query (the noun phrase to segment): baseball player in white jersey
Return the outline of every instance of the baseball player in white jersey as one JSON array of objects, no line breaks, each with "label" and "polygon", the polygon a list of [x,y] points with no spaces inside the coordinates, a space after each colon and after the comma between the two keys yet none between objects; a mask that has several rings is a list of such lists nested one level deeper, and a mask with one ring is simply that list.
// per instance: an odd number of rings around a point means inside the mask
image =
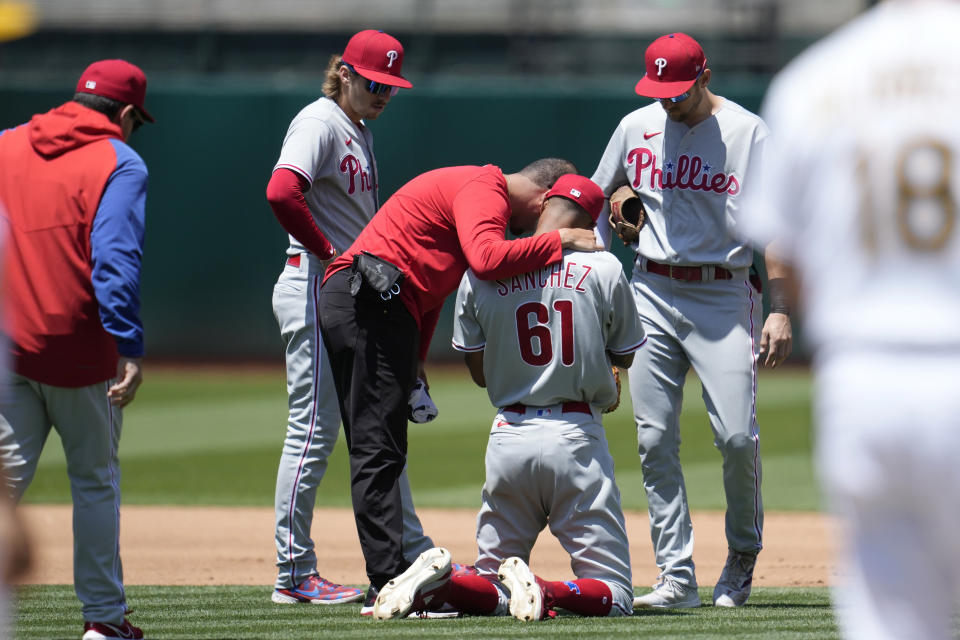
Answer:
[{"label": "baseball player in white jersey", "polygon": [[[768,130],[756,115],[708,90],[711,73],[700,45],[686,34],[676,33],[657,38],[645,51],[646,74],[637,85],[635,92],[658,100],[625,116],[610,140],[592,179],[608,194],[626,183],[637,193],[647,212],[647,222],[633,237],[621,236],[637,253],[630,285],[649,341],[628,371],[650,517],[651,535],[661,580],[652,593],[636,598],[634,607],[699,607],[693,557],[693,533],[679,455],[679,420],[684,382],[691,366],[700,378],[714,440],[723,457],[723,481],[727,501],[726,534],[729,550],[727,563],[713,593],[716,606],[741,606],[749,596],[756,556],[762,545],[761,469],[756,404],[758,352],[766,352],[765,363],[774,366],[790,354],[792,337],[786,299],[775,290],[770,315],[761,332],[762,309],[759,277],[750,278],[753,249],[735,235],[734,222],[742,191],[748,190],[747,170],[758,161]],[[779,265],[768,259],[767,270],[774,290],[779,283]],[[609,242],[610,229],[605,223],[597,226],[605,242]]]},{"label": "baseball player in white jersey", "polygon": [[762,109],[771,130],[771,145],[765,157],[763,186],[745,201],[740,225],[760,244],[771,242],[797,272],[806,330],[814,355],[818,466],[822,483],[841,524],[839,584],[834,593],[838,619],[844,638],[877,640],[911,638],[938,640],[957,637],[956,615],[960,598],[960,509],[956,500],[960,492],[960,322],[960,129],[955,112],[960,101],[960,2],[887,0],[810,48],[773,80]]},{"label": "baseball player in white jersey", "polygon": [[[364,121],[376,119],[398,89],[413,86],[402,77],[403,48],[397,40],[382,31],[366,30],[353,35],[342,55],[332,56],[323,86],[324,96],[303,108],[291,122],[266,193],[275,215],[290,235],[286,264],[274,288],[273,306],[285,347],[289,417],[278,473],[275,498],[278,577],[272,599],[278,603],[350,603],[364,598],[362,590],[329,582],[318,575],[311,527],[317,489],[338,436],[340,420],[337,398],[317,322],[316,298],[327,263],[348,247],[378,209],[378,177],[372,136]],[[401,479],[404,513],[404,549],[411,559],[432,546],[414,511],[406,474]]]},{"label": "baseball player in white jersey", "polygon": [[[492,427],[486,455],[486,476],[477,528],[479,575],[447,577],[450,558],[445,549],[428,550],[413,566],[382,589],[373,614],[380,619],[400,616],[430,598],[442,598],[459,610],[472,614],[503,615],[508,611],[522,620],[541,620],[556,606],[587,616],[630,615],[633,597],[628,541],[613,466],[601,421],[601,412],[619,400],[611,365],[628,366],[645,338],[633,308],[632,297],[620,263],[612,254],[565,251],[561,262],[510,279],[482,281],[470,270],[464,274],[455,305],[454,348],[464,352],[474,382],[487,388],[492,403],[499,408]],[[599,187],[584,177],[570,174],[561,177],[547,195],[536,233],[563,227],[592,228],[605,200]],[[552,582],[537,579],[526,564],[539,533],[546,525],[570,554],[576,581]]]}]

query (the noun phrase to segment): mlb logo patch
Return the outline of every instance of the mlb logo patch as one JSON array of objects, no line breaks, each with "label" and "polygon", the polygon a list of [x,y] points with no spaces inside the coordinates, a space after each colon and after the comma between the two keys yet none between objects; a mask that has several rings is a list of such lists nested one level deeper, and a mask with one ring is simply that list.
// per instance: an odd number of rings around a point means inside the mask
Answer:
[{"label": "mlb logo patch", "polygon": [[87,80],[85,83],[85,88],[88,89],[95,89],[97,85],[96,81],[91,80]]},{"label": "mlb logo patch", "polygon": [[582,196],[582,192],[579,190],[571,187],[570,191],[570,195],[571,195],[576,198],[580,198]]}]

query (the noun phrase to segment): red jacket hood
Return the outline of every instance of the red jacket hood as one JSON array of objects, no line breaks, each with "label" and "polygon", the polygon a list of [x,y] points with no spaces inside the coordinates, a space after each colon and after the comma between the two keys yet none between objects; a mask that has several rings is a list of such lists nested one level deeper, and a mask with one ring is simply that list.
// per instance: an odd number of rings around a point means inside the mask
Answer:
[{"label": "red jacket hood", "polygon": [[66,152],[96,141],[109,138],[123,139],[120,126],[110,121],[104,114],[71,101],[43,114],[34,115],[29,124],[29,139],[34,149],[40,154],[46,157],[56,157]]}]

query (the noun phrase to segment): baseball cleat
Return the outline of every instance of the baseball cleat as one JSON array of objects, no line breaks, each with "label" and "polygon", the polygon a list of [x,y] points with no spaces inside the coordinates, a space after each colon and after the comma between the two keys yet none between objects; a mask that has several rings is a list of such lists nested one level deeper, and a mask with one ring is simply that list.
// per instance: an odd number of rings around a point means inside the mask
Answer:
[{"label": "baseball cleat", "polygon": [[474,565],[467,565],[456,563],[451,563],[452,577],[472,575],[479,575]]},{"label": "baseball cleat", "polygon": [[[415,609],[410,612],[406,617],[413,619],[417,618],[422,619],[437,619],[454,618],[460,616],[460,612],[445,602],[438,608],[419,611]],[[371,585],[368,589],[366,598],[360,610],[360,615],[365,617],[372,616],[375,602],[379,592]]]},{"label": "baseball cleat", "polygon": [[116,625],[111,623],[93,622],[85,622],[82,640],[142,640],[144,635],[141,629],[130,624],[125,617],[121,625]]},{"label": "baseball cleat", "polygon": [[314,604],[339,604],[355,602],[364,598],[364,592],[360,589],[336,584],[317,576],[311,576],[292,589],[275,589],[271,598],[274,603],[283,604],[309,603]]},{"label": "baseball cleat", "polygon": [[669,576],[663,576],[660,583],[654,586],[654,590],[650,593],[642,596],[636,597],[633,602],[633,608],[665,608],[669,609],[680,608],[695,608],[701,606],[701,601],[696,586],[682,583]]},{"label": "baseball cleat", "polygon": [[745,604],[751,592],[753,575],[757,557],[756,553],[730,551],[725,565],[713,594],[714,605],[718,607],[737,607]]},{"label": "baseball cleat", "polygon": [[[415,609],[408,614],[406,618],[417,619],[442,619],[459,617],[461,615],[459,611],[454,608],[448,603],[444,602],[439,608],[423,610],[419,611]],[[368,589],[366,598],[360,612],[360,616],[372,616],[375,602],[379,592],[371,585]]]},{"label": "baseball cleat", "polygon": [[507,559],[502,563],[498,572],[499,579],[510,592],[509,610],[512,616],[523,621],[538,621],[546,618],[546,609],[544,603],[544,592],[533,573],[524,561],[517,557],[512,557]]},{"label": "baseball cleat", "polygon": [[410,619],[443,619],[456,618],[460,617],[461,612],[448,603],[444,601],[441,606],[431,609],[420,609],[422,610],[413,609],[406,617]]},{"label": "baseball cleat", "polygon": [[405,572],[391,580],[381,588],[373,607],[373,617],[382,620],[405,617],[412,611],[425,611],[429,609],[439,591],[447,586],[451,573],[451,555],[445,548],[432,548],[422,553]]},{"label": "baseball cleat", "polygon": [[367,588],[366,596],[360,611],[360,616],[373,616],[373,607],[380,592],[371,584]]}]

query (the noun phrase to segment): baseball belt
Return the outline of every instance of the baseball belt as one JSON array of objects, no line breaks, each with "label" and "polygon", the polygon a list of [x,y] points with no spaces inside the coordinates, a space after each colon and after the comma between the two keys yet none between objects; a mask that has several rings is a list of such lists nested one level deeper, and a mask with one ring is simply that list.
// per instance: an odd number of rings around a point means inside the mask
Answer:
[{"label": "baseball belt", "polygon": [[[728,280],[732,279],[733,275],[730,271],[722,267],[710,265],[696,266],[680,266],[663,264],[647,259],[645,271],[678,280],[690,282],[710,280]],[[708,277],[711,270],[713,271],[713,278]]]},{"label": "baseball belt", "polygon": [[[583,413],[592,415],[591,405],[585,402],[578,402],[570,401],[561,404],[561,413]],[[527,409],[538,409],[544,407],[530,407],[521,403],[518,403],[503,407],[502,411],[507,411],[515,413],[525,413]]]}]

